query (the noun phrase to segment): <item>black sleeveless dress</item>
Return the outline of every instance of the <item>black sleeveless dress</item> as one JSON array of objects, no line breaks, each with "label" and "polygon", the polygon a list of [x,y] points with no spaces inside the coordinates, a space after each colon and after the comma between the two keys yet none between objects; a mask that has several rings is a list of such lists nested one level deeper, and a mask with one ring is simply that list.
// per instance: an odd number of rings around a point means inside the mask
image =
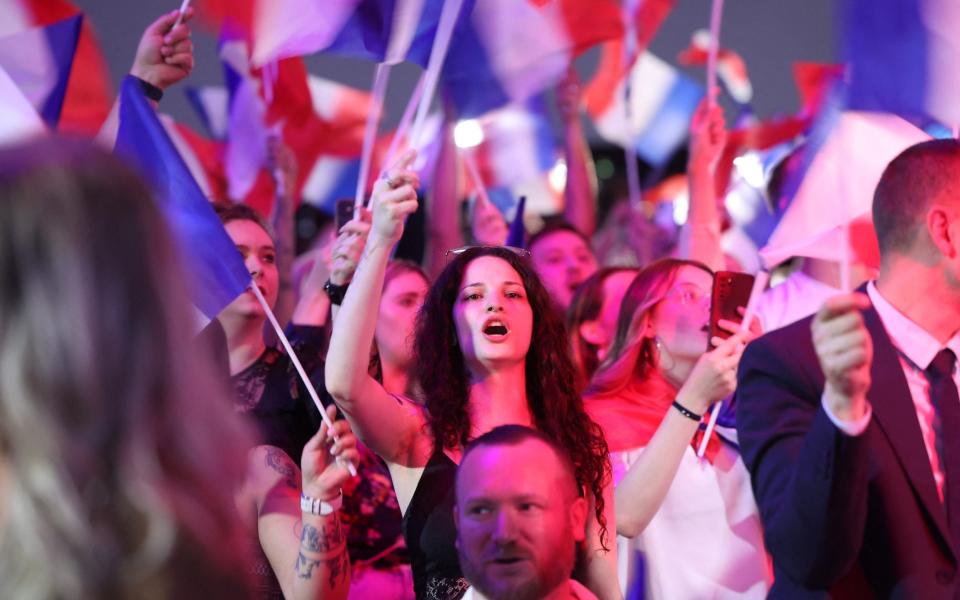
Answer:
[{"label": "black sleeveless dress", "polygon": [[460,600],[469,586],[461,573],[456,546],[456,529],[453,516],[455,475],[457,466],[439,447],[431,456],[422,475],[403,519],[403,531],[411,562],[416,596],[420,600]]}]

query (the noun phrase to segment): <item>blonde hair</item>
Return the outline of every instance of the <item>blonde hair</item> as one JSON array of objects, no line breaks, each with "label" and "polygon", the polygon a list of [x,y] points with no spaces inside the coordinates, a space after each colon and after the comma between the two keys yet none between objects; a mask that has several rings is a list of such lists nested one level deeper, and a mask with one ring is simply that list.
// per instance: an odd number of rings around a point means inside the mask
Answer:
[{"label": "blonde hair", "polygon": [[0,596],[22,598],[104,598],[165,597],[203,590],[206,598],[245,595],[243,530],[233,507],[233,493],[242,480],[249,437],[191,337],[195,315],[183,288],[185,279],[169,235],[145,185],[116,159],[87,143],[52,138],[0,152],[0,340],[0,459],[6,472],[7,490],[0,489],[0,503],[6,502],[5,518],[0,527]]},{"label": "blonde hair", "polygon": [[616,332],[609,354],[594,375],[586,391],[585,395],[614,394],[627,388],[654,379],[659,379],[658,362],[655,337],[644,335],[647,323],[653,310],[665,297],[671,288],[681,268],[687,266],[702,269],[712,276],[713,272],[703,264],[692,260],[666,258],[656,261],[639,271],[624,295],[617,322]]}]

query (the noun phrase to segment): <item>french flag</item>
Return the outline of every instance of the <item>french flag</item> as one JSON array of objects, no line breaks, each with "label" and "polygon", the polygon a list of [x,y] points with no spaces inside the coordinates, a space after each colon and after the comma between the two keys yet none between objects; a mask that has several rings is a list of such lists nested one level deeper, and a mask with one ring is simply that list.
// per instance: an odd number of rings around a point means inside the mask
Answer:
[{"label": "french flag", "polygon": [[[236,42],[236,50],[223,52],[228,87],[215,86],[187,89],[188,98],[212,139],[224,142],[224,163],[233,160],[233,166],[224,169],[224,175],[234,191],[230,196],[250,201],[250,195],[269,196],[272,192],[267,184],[261,163],[255,165],[255,176],[235,177],[243,172],[243,163],[253,164],[266,154],[267,121],[272,117],[285,122],[283,138],[295,153],[298,162],[300,199],[332,213],[335,200],[353,196],[359,171],[359,160],[366,118],[372,102],[369,93],[329,80],[306,74],[301,61],[290,59],[279,62],[280,80],[298,80],[286,86],[278,80],[274,85],[273,103],[268,104],[261,94],[262,78],[244,62],[244,42]],[[254,121],[239,128],[229,126],[231,121],[242,119],[241,115],[254,115]],[[386,141],[378,141],[375,157],[382,155]],[[305,89],[308,105],[305,109],[302,96]],[[259,210],[261,203],[255,197],[253,203]]]},{"label": "french flag", "polygon": [[[408,61],[424,66],[428,61],[443,2],[439,0],[248,0],[233,1],[218,0],[206,3],[203,12],[206,19],[218,26],[231,22],[240,27],[251,43],[252,63],[259,67],[279,59],[321,52],[327,52],[390,64]],[[474,2],[469,0],[464,5],[464,13]]]},{"label": "french flag", "polygon": [[83,17],[79,14],[44,27],[34,27],[0,38],[0,64],[34,106],[50,128],[56,129],[66,94],[67,87],[80,34]]},{"label": "french flag", "polygon": [[522,105],[511,105],[484,115],[479,120],[483,133],[483,141],[474,149],[478,167],[487,187],[503,187],[510,188],[540,177],[556,164],[558,156],[557,147],[543,96],[541,95]]},{"label": "french flag", "polygon": [[[547,112],[544,96],[539,95],[525,103],[511,105],[485,114],[474,122],[479,125],[483,140],[479,144],[462,150],[472,154],[489,199],[508,218],[516,211],[518,197],[525,196],[529,197],[528,210],[546,215],[557,211],[557,195],[550,188],[547,182],[547,174],[556,166],[559,155],[558,149]],[[466,177],[468,194],[476,193],[476,186],[470,177]]]},{"label": "french flag", "polygon": [[850,109],[890,112],[920,123],[933,119],[950,127],[960,126],[960,5],[954,0],[847,0],[843,8],[843,47],[849,68],[849,85],[846,104]]},{"label": "french flag", "polygon": [[203,316],[203,326],[246,289],[250,282],[250,275],[239,253],[169,137],[166,131],[135,80],[128,76],[121,85],[119,123],[115,152],[137,167],[154,189],[158,203],[174,235],[190,277],[189,285],[193,301]]},{"label": "french flag", "polygon": [[522,103],[559,82],[564,75],[570,63],[579,53],[600,42],[624,35],[623,12],[618,2],[607,0],[561,0],[545,2],[533,2],[518,0],[484,0],[475,4],[468,20],[458,23],[442,70],[442,85],[459,119],[475,117],[511,103]]},{"label": "french flag", "polygon": [[[701,85],[682,74],[672,66],[648,52],[642,53],[627,70],[623,68],[623,51],[621,42],[605,44],[600,67],[584,93],[586,107],[600,136],[623,147],[633,147],[641,158],[655,167],[662,166],[687,139],[691,118],[705,91]],[[629,105],[625,96],[627,84],[630,91]]]},{"label": "french flag", "polygon": [[[879,267],[879,252],[871,218],[873,192],[886,165],[907,147],[931,139],[928,134],[895,115],[871,112],[844,111],[827,121],[829,127],[810,162],[795,194],[761,254],[764,263],[769,269],[796,255],[840,261],[847,257],[860,264]],[[849,236],[842,230],[849,223]]]},{"label": "french flag", "polygon": [[[753,89],[745,63],[741,56],[732,50],[720,47],[717,54],[717,75],[728,95],[736,102],[741,105],[746,105],[751,102],[753,95]],[[709,30],[698,30],[692,36],[690,45],[679,54],[678,59],[679,64],[689,66],[706,66],[708,61],[708,54],[711,37]]]},{"label": "french flag", "polygon": [[[96,135],[114,103],[107,65],[91,25],[87,20],[83,20],[72,57],[72,63],[57,124],[58,131],[92,136]],[[6,0],[0,4],[0,37],[11,36],[34,28],[62,24],[64,29],[70,29],[63,21],[80,16],[80,10],[67,0]],[[55,66],[60,64],[70,42],[59,34],[68,34],[61,29],[56,35],[57,41],[47,36],[48,45],[46,49],[39,45],[31,45],[21,49],[22,56],[30,59],[37,73],[49,69],[48,76],[58,72]],[[53,103],[43,114],[49,124],[53,108]],[[42,54],[35,54],[25,48],[39,48]],[[11,70],[10,75],[17,81],[21,76]],[[28,98],[34,100],[33,92],[28,92]],[[28,62],[19,57],[21,66]],[[49,89],[57,90],[56,84]]]}]

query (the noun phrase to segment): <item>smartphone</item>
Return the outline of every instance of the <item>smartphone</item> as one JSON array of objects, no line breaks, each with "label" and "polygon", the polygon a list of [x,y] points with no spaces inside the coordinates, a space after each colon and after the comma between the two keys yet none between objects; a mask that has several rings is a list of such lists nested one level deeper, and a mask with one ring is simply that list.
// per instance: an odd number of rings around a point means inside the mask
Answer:
[{"label": "smartphone", "polygon": [[349,221],[353,218],[354,212],[354,200],[349,198],[337,200],[335,206],[335,223],[337,232]]},{"label": "smartphone", "polygon": [[719,328],[718,323],[721,319],[737,322],[741,322],[743,318],[738,309],[747,306],[754,283],[754,276],[749,274],[731,271],[720,271],[715,274],[712,288],[709,326],[708,349],[714,347],[710,341],[716,336],[725,339],[731,336],[729,332]]}]

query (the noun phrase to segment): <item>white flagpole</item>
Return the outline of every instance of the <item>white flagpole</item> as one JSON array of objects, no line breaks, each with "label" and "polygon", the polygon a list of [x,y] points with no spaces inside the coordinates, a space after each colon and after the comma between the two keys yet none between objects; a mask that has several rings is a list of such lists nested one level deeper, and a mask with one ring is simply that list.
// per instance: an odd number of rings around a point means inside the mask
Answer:
[{"label": "white flagpole", "polygon": [[191,0],[183,0],[179,12],[178,16],[174,24],[171,28],[171,31],[181,24],[185,13],[191,4]]},{"label": "white flagpole", "polygon": [[443,4],[436,34],[430,56],[427,69],[424,75],[424,91],[420,101],[410,138],[412,147],[419,149],[421,142],[420,138],[423,132],[424,123],[433,98],[455,25],[460,12],[463,0],[446,0]]},{"label": "white flagpole", "polygon": [[[331,436],[336,440],[338,436],[334,435],[333,423],[326,411],[315,389],[300,362],[289,341],[266,300],[256,285],[252,281],[249,287],[253,292],[264,310],[277,335],[299,375],[329,431]],[[356,467],[348,461],[345,466],[353,477],[357,475]]]},{"label": "white flagpole", "polygon": [[355,205],[358,209],[365,204],[365,192],[371,164],[372,155],[381,118],[386,89],[388,84],[391,66],[385,63],[379,63],[375,73],[372,91],[372,102],[371,109],[367,116],[363,147],[361,156],[360,171],[356,188],[355,199]]},{"label": "white flagpole", "polygon": [[[406,135],[412,121],[414,113],[422,96],[424,84],[424,75],[421,75],[404,111],[393,138],[383,161],[380,172],[380,176],[382,177],[389,165],[393,164],[394,159],[402,141]],[[409,139],[407,144],[409,147]]]},{"label": "white flagpole", "polygon": [[711,13],[710,28],[710,38],[707,52],[706,83],[708,97],[712,97],[712,91],[716,86],[716,70],[717,58],[719,47],[720,31],[722,16],[723,4],[723,0],[713,0]]}]

